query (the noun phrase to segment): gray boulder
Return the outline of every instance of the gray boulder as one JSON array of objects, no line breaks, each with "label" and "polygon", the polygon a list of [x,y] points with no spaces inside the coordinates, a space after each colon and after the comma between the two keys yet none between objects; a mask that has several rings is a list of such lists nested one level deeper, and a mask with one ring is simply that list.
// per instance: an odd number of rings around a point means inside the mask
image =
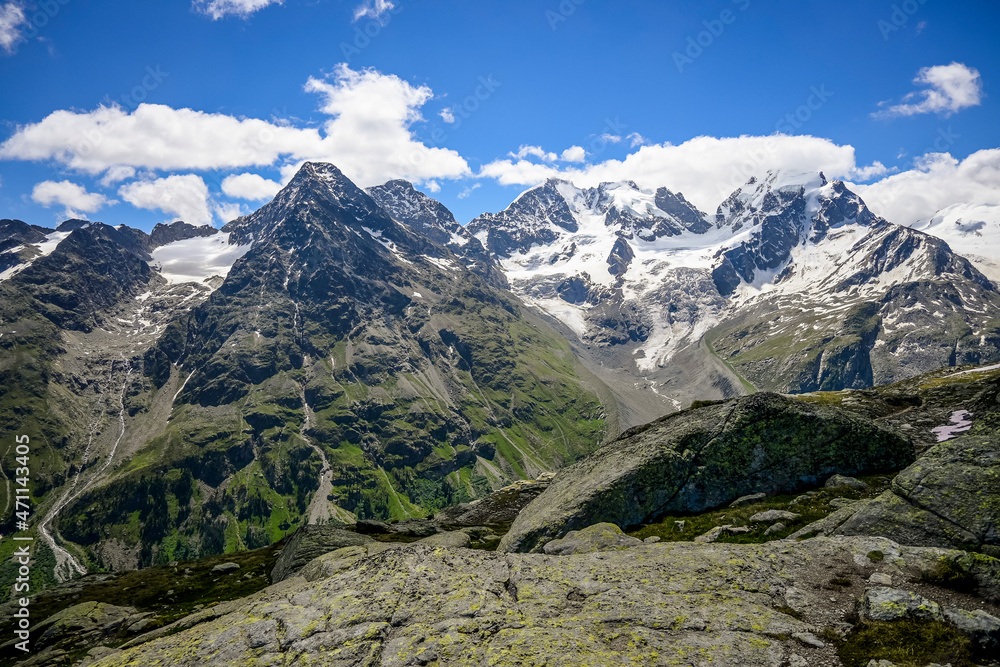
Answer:
[{"label": "gray boulder", "polygon": [[728,503],[751,492],[791,492],[837,473],[859,473],[878,468],[900,468],[913,461],[912,447],[904,438],[872,421],[834,408],[802,402],[774,394],[759,394],[679,413],[628,431],[617,440],[556,475],[549,488],[520,513],[498,549],[510,552],[539,552],[545,543],[597,522],[607,522],[626,527],[648,522],[668,513],[696,512]]},{"label": "gray boulder", "polygon": [[839,510],[825,520],[802,530],[814,534],[859,535],[878,535],[911,545],[949,547],[1000,555],[1000,447],[995,436],[970,435],[942,443],[932,448],[893,480],[890,490],[873,500],[854,504]]},{"label": "gray boulder", "polygon": [[630,548],[643,544],[642,540],[625,535],[617,525],[606,523],[599,523],[579,531],[572,531],[560,540],[551,541],[544,546],[544,553],[552,555],[566,555],[618,550]]},{"label": "gray boulder", "polygon": [[748,520],[752,523],[774,523],[780,521],[793,521],[802,515],[792,512],[772,509],[752,515]]},{"label": "gray boulder", "polygon": [[859,612],[862,619],[873,621],[894,621],[909,620],[940,621],[944,620],[944,615],[940,605],[912,592],[880,586],[867,589],[862,598]]},{"label": "gray boulder", "polygon": [[305,525],[294,533],[284,547],[271,573],[271,581],[276,583],[293,575],[316,557],[343,547],[352,546],[362,546],[375,541],[370,537],[329,525]]},{"label": "gray boulder", "polygon": [[1000,619],[989,614],[982,610],[969,611],[951,608],[945,608],[944,613],[946,619],[959,630],[968,636],[980,651],[987,655],[1000,655]]},{"label": "gray boulder", "polygon": [[829,489],[848,488],[860,491],[864,491],[870,488],[868,484],[856,478],[844,475],[837,474],[830,477],[826,482],[824,486]]},{"label": "gray boulder", "polygon": [[223,574],[235,571],[240,569],[240,567],[237,563],[231,562],[227,562],[225,563],[221,563],[214,566],[211,571],[214,573],[223,573]]}]

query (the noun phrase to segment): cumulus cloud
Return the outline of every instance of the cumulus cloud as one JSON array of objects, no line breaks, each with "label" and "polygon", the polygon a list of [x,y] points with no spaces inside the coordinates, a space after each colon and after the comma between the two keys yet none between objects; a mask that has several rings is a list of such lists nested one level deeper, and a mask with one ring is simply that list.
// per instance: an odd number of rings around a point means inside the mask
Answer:
[{"label": "cumulus cloud", "polygon": [[562,161],[577,163],[586,161],[586,152],[584,148],[580,146],[572,146],[564,151],[561,155]]},{"label": "cumulus cloud", "polygon": [[380,21],[385,14],[395,9],[395,4],[389,0],[366,0],[361,5],[357,6],[354,12],[354,20],[356,21],[366,17]]},{"label": "cumulus cloud", "polygon": [[151,210],[159,210],[176,217],[171,220],[180,219],[194,225],[210,225],[213,219],[207,186],[200,176],[192,174],[174,175],[164,178],[132,182],[121,187],[118,192],[124,200],[136,207]]},{"label": "cumulus cloud", "polygon": [[961,161],[946,153],[931,153],[918,160],[914,169],[892,175],[875,183],[866,185],[854,184],[850,185],[865,201],[874,212],[895,223],[908,226],[931,217],[940,210],[955,204],[967,203],[1000,205],[1000,149],[989,149],[975,152]]},{"label": "cumulus cloud", "polygon": [[[465,159],[454,150],[427,146],[416,139],[411,128],[414,123],[423,120],[419,109],[434,96],[428,86],[415,86],[393,75],[386,75],[372,69],[354,71],[345,64],[340,64],[329,79],[309,78],[305,90],[320,94],[324,100],[322,111],[333,117],[324,127],[325,137],[311,148],[311,154],[298,154],[303,159],[322,160],[335,163],[353,180],[363,187],[377,185],[396,178],[419,181],[437,178],[452,179],[470,175],[471,171]],[[298,164],[287,167],[293,170]]]},{"label": "cumulus cloud", "polygon": [[101,185],[105,187],[109,187],[116,183],[132,178],[136,175],[136,170],[132,167],[119,165],[108,169],[100,181]]},{"label": "cumulus cloud", "polygon": [[911,92],[903,98],[902,103],[877,112],[873,116],[887,118],[932,113],[950,115],[966,108],[980,105],[982,96],[982,80],[978,70],[957,62],[951,64],[924,68],[919,71],[914,83],[924,87],[922,90]]},{"label": "cumulus cloud", "polygon": [[862,181],[866,181],[883,176],[896,170],[895,168],[889,169],[879,161],[875,161],[870,165],[855,168],[850,175],[850,178]]},{"label": "cumulus cloud", "polygon": [[131,113],[117,106],[102,106],[90,112],[56,111],[37,123],[17,128],[17,132],[0,146],[0,158],[28,160],[54,160],[68,167],[95,175],[118,166],[157,170],[207,170],[269,165],[285,155],[310,152],[322,140],[317,130],[279,126],[259,119],[238,119],[231,116],[151,104],[141,104]]},{"label": "cumulus cloud", "polygon": [[229,197],[254,201],[270,200],[282,188],[281,184],[252,173],[243,173],[243,174],[227,176],[221,183],[221,189]]},{"label": "cumulus cloud", "polygon": [[538,146],[522,145],[518,151],[508,153],[509,156],[515,159],[523,159],[529,157],[534,157],[551,163],[559,158],[555,153],[547,152]]},{"label": "cumulus cloud", "polygon": [[80,217],[81,213],[92,213],[111,203],[105,195],[98,193],[91,193],[78,184],[68,181],[43,181],[34,186],[31,196],[32,200],[48,208],[55,204],[65,207],[64,216],[70,218]]},{"label": "cumulus cloud", "polygon": [[224,223],[231,221],[242,216],[246,215],[250,212],[248,208],[241,204],[233,202],[223,202],[214,204],[214,211],[220,221]]},{"label": "cumulus cloud", "polygon": [[453,108],[444,108],[439,114],[445,123],[454,124],[456,121]]},{"label": "cumulus cloud", "polygon": [[597,164],[566,167],[517,158],[494,161],[481,167],[480,176],[493,178],[503,185],[532,186],[552,177],[569,179],[581,186],[595,185],[603,181],[631,180],[649,187],[665,186],[684,195],[703,211],[714,211],[723,199],[753,176],[762,174],[769,170],[786,169],[801,171],[822,171],[830,178],[847,177],[854,173],[856,166],[854,149],[850,146],[840,146],[827,139],[809,136],[772,135],[768,136],[745,136],[730,138],[698,137],[678,145],[667,144],[642,146],[623,160],[608,160]]},{"label": "cumulus cloud", "polygon": [[282,4],[284,0],[194,0],[191,7],[196,11],[217,20],[231,15],[245,18],[257,11],[273,4]]},{"label": "cumulus cloud", "polygon": [[58,110],[37,123],[20,127],[0,147],[0,158],[38,161],[53,160],[69,168],[95,175],[106,172],[110,183],[125,168],[170,171],[230,170],[279,165],[286,176],[308,159],[334,163],[363,188],[397,178],[418,181],[459,178],[471,174],[466,160],[453,150],[427,146],[416,139],[411,126],[422,119],[419,109],[434,96],[429,87],[412,85],[395,76],[372,70],[355,71],[341,64],[329,79],[309,78],[305,90],[322,95],[322,110],[332,117],[321,129],[299,128],[285,122],[236,117],[162,105],[141,104],[131,113],[117,106],[102,106],[90,112]]},{"label": "cumulus cloud", "polygon": [[423,187],[428,191],[432,193],[440,192],[441,188],[440,184],[437,181],[431,180],[423,184]]},{"label": "cumulus cloud", "polygon": [[22,40],[21,27],[27,23],[27,19],[22,7],[17,3],[11,2],[0,5],[0,47],[8,54],[12,54],[17,43]]}]

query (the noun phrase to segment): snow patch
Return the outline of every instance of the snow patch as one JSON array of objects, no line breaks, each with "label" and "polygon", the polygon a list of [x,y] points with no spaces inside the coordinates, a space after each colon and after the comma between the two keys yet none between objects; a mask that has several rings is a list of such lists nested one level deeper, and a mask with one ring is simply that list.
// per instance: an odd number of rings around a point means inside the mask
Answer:
[{"label": "snow patch", "polygon": [[229,233],[221,233],[208,237],[202,237],[182,240],[159,247],[152,252],[151,266],[159,270],[161,275],[172,284],[195,282],[204,282],[216,276],[225,278],[237,260],[244,256],[251,248],[251,244],[243,245],[229,245]]}]

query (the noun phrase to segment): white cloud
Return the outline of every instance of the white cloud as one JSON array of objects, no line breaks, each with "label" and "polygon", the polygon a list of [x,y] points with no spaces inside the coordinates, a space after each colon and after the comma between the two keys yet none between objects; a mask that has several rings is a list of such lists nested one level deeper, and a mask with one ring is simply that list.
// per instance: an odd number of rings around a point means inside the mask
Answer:
[{"label": "white cloud", "polygon": [[91,213],[95,212],[107,204],[116,202],[110,201],[105,195],[98,193],[90,193],[84,187],[69,181],[43,181],[34,186],[31,196],[32,200],[48,208],[54,204],[58,204],[65,207],[64,216],[70,218],[80,217],[80,213]]},{"label": "white cloud", "polygon": [[960,161],[947,153],[934,153],[926,155],[917,162],[916,168],[890,176],[876,183],[865,185],[850,185],[865,201],[874,212],[897,224],[910,225],[929,218],[942,209],[955,204],[967,203],[1000,205],[1000,149],[980,150]]},{"label": "white cloud", "polygon": [[638,132],[635,132],[630,134],[626,137],[629,141],[632,148],[649,144],[649,141]]},{"label": "white cloud", "polygon": [[305,89],[323,96],[322,111],[332,116],[321,129],[299,128],[279,120],[272,122],[143,103],[130,113],[117,106],[103,106],[89,112],[58,110],[37,123],[21,127],[0,146],[0,159],[52,160],[79,171],[96,174],[123,167],[163,171],[209,171],[280,165],[285,176],[307,160],[333,162],[362,187],[380,184],[398,177],[413,181],[460,178],[471,173],[466,160],[453,150],[427,146],[416,139],[410,127],[423,119],[419,109],[434,96],[427,86],[414,86],[393,75],[384,75],[374,70],[355,71],[341,64],[329,80],[310,78]]},{"label": "white cloud", "polygon": [[555,153],[547,152],[538,146],[522,145],[517,152],[511,152],[507,154],[514,159],[523,159],[527,157],[534,157],[551,163],[559,158]]},{"label": "white cloud", "polygon": [[[410,126],[423,119],[419,109],[433,97],[431,89],[425,86],[414,86],[393,75],[386,75],[372,69],[356,71],[341,63],[335,70],[331,80],[309,79],[305,90],[318,93],[324,97],[323,111],[334,117],[324,125],[325,137],[311,148],[308,154],[296,154],[303,159],[321,160],[334,163],[362,187],[377,185],[400,177],[415,182],[435,178],[454,179],[472,174],[464,157],[452,150],[427,146],[415,139]],[[288,166],[288,170],[297,168],[297,164]]]},{"label": "white cloud", "polygon": [[456,120],[453,109],[451,108],[444,108],[439,114],[446,124],[455,124]]},{"label": "white cloud", "polygon": [[279,126],[259,119],[238,119],[230,116],[142,103],[131,114],[118,106],[102,106],[90,112],[56,111],[37,123],[17,128],[17,132],[0,146],[0,158],[28,160],[55,160],[71,168],[93,174],[123,166],[157,170],[208,170],[270,165],[284,155],[309,152],[322,141],[317,131]]},{"label": "white cloud", "polygon": [[135,177],[136,171],[134,167],[120,165],[109,168],[100,182],[103,187],[109,187],[114,184]]},{"label": "white cloud", "polygon": [[855,168],[850,175],[850,178],[864,181],[879,177],[898,170],[894,168],[891,170],[879,161],[876,161],[870,165]]},{"label": "white cloud", "polygon": [[221,222],[226,223],[242,216],[246,215],[250,212],[247,207],[241,204],[233,202],[223,202],[214,204],[214,211]]},{"label": "white cloud", "polygon": [[982,81],[979,71],[961,63],[953,62],[951,64],[924,68],[920,70],[913,83],[926,87],[922,90],[911,92],[903,98],[903,103],[875,113],[874,116],[884,118],[931,113],[950,115],[966,108],[980,105],[982,96]]},{"label": "white cloud", "polygon": [[172,220],[180,219],[195,225],[209,225],[212,221],[212,213],[209,201],[208,189],[201,177],[193,174],[186,174],[151,180],[138,181],[124,185],[119,189],[119,193],[125,201],[139,208],[162,211],[175,216]]},{"label": "white cloud", "polygon": [[0,5],[0,46],[8,55],[14,52],[16,44],[23,38],[21,32],[21,27],[27,23],[27,19],[22,8],[18,3],[10,2]]},{"label": "white cloud", "polygon": [[460,193],[457,196],[458,199],[465,199],[469,197],[475,190],[481,187],[481,183],[476,183],[467,187]]},{"label": "white cloud", "polygon": [[532,186],[552,177],[569,179],[581,186],[595,185],[603,181],[632,180],[648,187],[665,186],[676,192],[681,192],[700,209],[711,212],[734,190],[744,184],[750,176],[761,175],[769,170],[784,169],[803,171],[823,171],[828,178],[844,178],[854,174],[856,166],[854,149],[850,146],[840,146],[827,139],[808,136],[771,135],[728,138],[698,137],[678,145],[665,144],[643,146],[623,160],[610,160],[592,165],[565,168],[521,159],[495,161],[481,167],[480,176],[493,178],[503,185]]},{"label": "white cloud", "polygon": [[435,193],[440,192],[441,188],[440,184],[437,181],[431,180],[423,184],[423,187],[427,189],[428,192]]},{"label": "white cloud", "polygon": [[584,162],[586,159],[586,152],[584,148],[580,146],[572,146],[561,153],[561,160],[568,162]]},{"label": "white cloud", "polygon": [[354,12],[354,20],[356,21],[366,17],[380,21],[384,14],[395,9],[395,4],[389,0],[366,0],[361,5],[357,6]]},{"label": "white cloud", "polygon": [[270,200],[282,188],[281,184],[252,173],[243,173],[243,174],[227,176],[221,183],[221,189],[229,197],[254,201]]},{"label": "white cloud", "polygon": [[210,17],[215,21],[230,15],[234,15],[245,18],[257,11],[273,4],[282,4],[283,0],[195,0],[192,4],[193,9]]}]

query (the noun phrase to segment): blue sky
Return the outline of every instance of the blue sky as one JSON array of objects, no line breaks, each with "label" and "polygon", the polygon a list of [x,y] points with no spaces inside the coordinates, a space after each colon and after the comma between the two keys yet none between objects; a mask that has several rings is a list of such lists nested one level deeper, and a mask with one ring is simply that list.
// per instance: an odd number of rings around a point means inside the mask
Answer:
[{"label": "blue sky", "polygon": [[994,2],[941,3],[934,0],[821,2],[810,0],[630,1],[274,0],[0,0],[0,215],[52,226],[67,214],[146,228],[172,218],[215,224],[258,207],[306,158],[331,160],[364,186],[396,177],[408,178],[451,208],[460,221],[503,208],[521,191],[546,177],[561,175],[582,184],[627,178],[680,191],[709,211],[750,174],[771,168],[818,169],[853,182],[878,213],[905,224],[963,200],[1000,205],[1000,129],[996,83],[1000,74],[1000,5]]}]

